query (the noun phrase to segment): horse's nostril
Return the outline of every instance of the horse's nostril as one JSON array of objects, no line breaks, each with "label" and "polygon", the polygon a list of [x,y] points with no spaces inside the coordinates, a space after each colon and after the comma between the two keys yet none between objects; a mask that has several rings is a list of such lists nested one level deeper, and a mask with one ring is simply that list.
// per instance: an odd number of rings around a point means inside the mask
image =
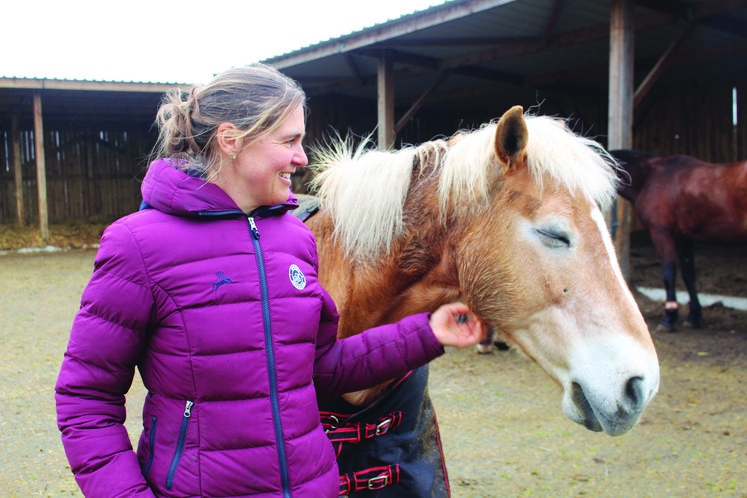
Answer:
[{"label": "horse's nostril", "polygon": [[584,426],[588,429],[597,431],[600,430],[596,416],[590,403],[584,392],[582,385],[579,383],[574,381],[572,384],[572,395],[573,401],[577,408],[582,412],[584,419]]},{"label": "horse's nostril", "polygon": [[643,377],[633,377],[625,384],[625,393],[626,399],[630,402],[632,410],[637,411],[641,407],[644,402],[643,383]]}]

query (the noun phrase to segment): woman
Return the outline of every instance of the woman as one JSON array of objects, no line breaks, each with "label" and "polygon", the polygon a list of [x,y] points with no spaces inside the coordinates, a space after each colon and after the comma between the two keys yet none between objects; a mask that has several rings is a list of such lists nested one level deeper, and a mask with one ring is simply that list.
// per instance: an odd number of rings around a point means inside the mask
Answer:
[{"label": "woman", "polygon": [[[155,161],[150,165],[142,186],[143,209],[112,224],[103,235],[92,277],[82,297],[56,387],[58,422],[66,452],[77,481],[86,496],[202,496],[337,497],[338,473],[333,450],[320,424],[317,399],[367,388],[424,364],[443,353],[443,345],[465,346],[477,343],[484,332],[475,318],[459,325],[454,316],[470,313],[463,304],[446,305],[432,314],[415,315],[345,340],[336,340],[338,314],[330,297],[317,281],[316,243],[308,228],[287,211],[297,205],[289,189],[291,173],[308,163],[302,146],[305,124],[305,96],[299,85],[268,66],[255,65],[228,70],[185,97],[178,92],[167,94],[157,116],[160,132]],[[137,367],[148,391],[143,410],[143,431],[134,454],[125,427],[125,396]]]}]

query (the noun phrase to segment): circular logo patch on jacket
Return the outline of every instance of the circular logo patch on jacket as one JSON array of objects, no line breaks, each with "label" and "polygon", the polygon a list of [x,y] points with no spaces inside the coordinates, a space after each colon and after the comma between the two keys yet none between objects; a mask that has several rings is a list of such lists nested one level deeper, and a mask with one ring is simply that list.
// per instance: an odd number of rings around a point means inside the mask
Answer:
[{"label": "circular logo patch on jacket", "polygon": [[305,289],[306,284],[306,280],[305,276],[296,264],[292,264],[289,269],[289,277],[291,282],[293,286],[299,290]]}]

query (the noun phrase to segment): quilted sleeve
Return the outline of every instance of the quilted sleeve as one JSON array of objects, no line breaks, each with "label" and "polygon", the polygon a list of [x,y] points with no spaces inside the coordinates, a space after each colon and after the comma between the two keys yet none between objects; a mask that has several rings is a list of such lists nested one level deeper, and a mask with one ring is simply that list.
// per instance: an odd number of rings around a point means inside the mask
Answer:
[{"label": "quilted sleeve", "polygon": [[436,338],[429,324],[429,314],[425,313],[409,316],[396,323],[380,326],[351,337],[343,339],[336,339],[338,315],[331,297],[325,291],[324,304],[318,337],[314,375],[315,386],[320,397],[331,397],[368,388],[398,376],[423,365],[443,354],[444,350]]},{"label": "quilted sleeve", "polygon": [[107,496],[154,496],[143,478],[124,423],[126,417],[125,394],[131,386],[136,365],[143,351],[154,302],[139,250],[127,227],[121,223],[114,223],[104,234],[95,262],[93,275],[82,296],[81,307],[74,320],[68,345],[56,385],[57,420],[66,453],[77,482],[86,497]]}]

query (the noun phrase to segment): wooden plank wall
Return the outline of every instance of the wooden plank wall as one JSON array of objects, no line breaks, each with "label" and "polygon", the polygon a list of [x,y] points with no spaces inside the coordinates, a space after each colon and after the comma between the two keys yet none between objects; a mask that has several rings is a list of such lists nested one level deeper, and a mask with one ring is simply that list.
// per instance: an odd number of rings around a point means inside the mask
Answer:
[{"label": "wooden plank wall", "polygon": [[[153,138],[144,133],[124,129],[110,128],[103,129],[45,126],[45,152],[49,222],[58,222],[71,219],[94,218],[112,220],[138,209],[140,198],[140,180],[144,174],[146,157],[152,147]],[[11,222],[16,220],[15,191],[11,154],[12,146],[9,130],[1,129],[0,137],[0,223]],[[36,176],[32,130],[21,128],[20,133],[20,146],[26,223],[32,223],[38,219]]]},{"label": "wooden plank wall", "polygon": [[[666,155],[686,154],[710,162],[732,162],[740,160],[747,160],[747,82],[735,85],[713,85],[709,87],[683,87],[666,90],[666,96],[658,94],[652,104],[642,110],[641,116],[634,117],[634,134],[633,145],[635,149]],[[732,96],[734,87],[737,87],[738,103],[738,126],[734,128],[732,116]]]},{"label": "wooden plank wall", "polygon": [[[50,222],[96,217],[112,220],[136,210],[140,201],[140,183],[146,167],[146,159],[155,139],[146,132],[119,128],[109,123],[86,128],[44,124]],[[738,83],[739,107],[739,124],[736,130],[732,124],[732,85],[720,84],[707,87],[684,87],[654,92],[648,104],[644,102],[634,117],[633,148],[663,154],[686,154],[714,162],[728,162],[747,158],[747,83]],[[336,134],[361,137],[374,132],[376,125],[375,103],[320,97],[310,102],[311,111],[307,128],[307,145],[318,145]],[[495,118],[505,109],[485,109],[490,115],[459,115],[439,114],[423,109],[404,127],[394,145],[418,144],[438,136],[449,136],[461,127],[470,128]],[[0,121],[0,223],[15,222],[15,195],[9,126]],[[38,221],[38,210],[34,156],[33,133],[30,125],[21,123],[20,142],[24,183],[24,203],[27,223]],[[579,108],[556,113],[551,102],[542,106],[541,113],[582,117],[585,124],[576,123],[577,132],[591,136],[604,143],[606,117],[604,105],[579,99],[575,103]],[[300,172],[294,179],[294,190],[304,191],[304,173]]]}]

